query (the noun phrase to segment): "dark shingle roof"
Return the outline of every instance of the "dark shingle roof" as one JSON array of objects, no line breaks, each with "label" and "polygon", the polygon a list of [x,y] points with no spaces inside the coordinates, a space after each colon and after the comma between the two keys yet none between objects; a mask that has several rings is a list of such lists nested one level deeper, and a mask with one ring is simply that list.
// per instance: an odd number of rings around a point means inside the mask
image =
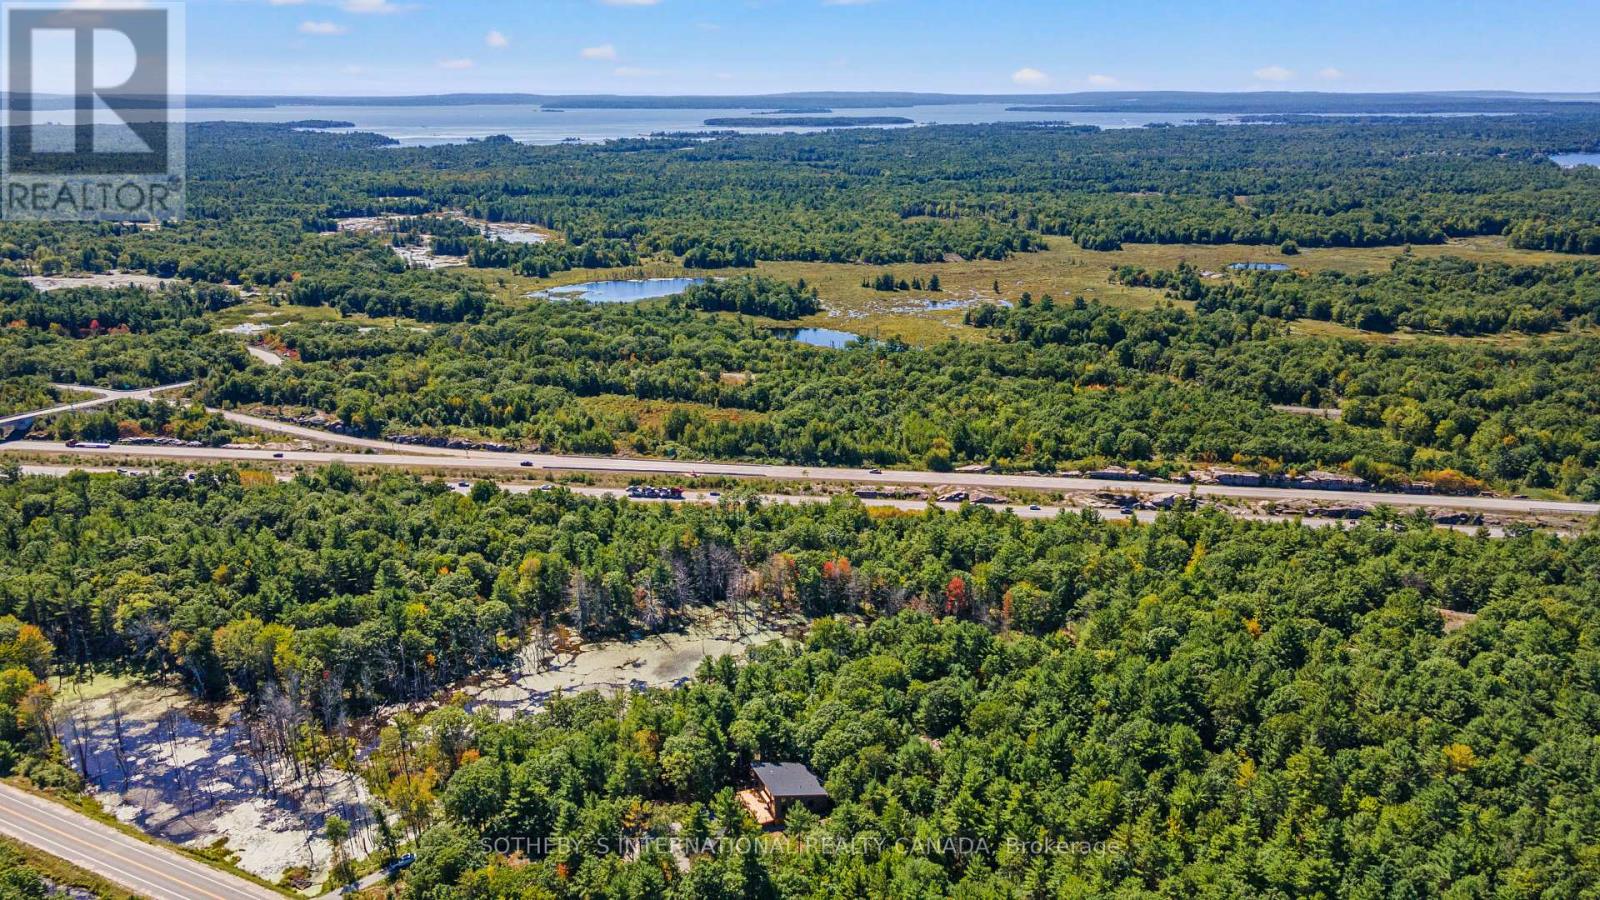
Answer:
[{"label": "dark shingle roof", "polygon": [[811,798],[828,796],[814,773],[805,765],[798,763],[754,763],[751,770],[769,794],[775,798]]}]

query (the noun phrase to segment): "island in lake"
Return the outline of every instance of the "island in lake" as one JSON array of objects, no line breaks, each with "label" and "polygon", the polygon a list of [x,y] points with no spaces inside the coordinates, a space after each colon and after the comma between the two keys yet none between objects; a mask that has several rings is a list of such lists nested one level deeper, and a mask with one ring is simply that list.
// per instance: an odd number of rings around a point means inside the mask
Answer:
[{"label": "island in lake", "polygon": [[704,120],[703,125],[711,127],[752,128],[783,127],[830,127],[908,125],[915,124],[913,119],[895,116],[777,116],[755,115],[757,116],[713,118]]}]

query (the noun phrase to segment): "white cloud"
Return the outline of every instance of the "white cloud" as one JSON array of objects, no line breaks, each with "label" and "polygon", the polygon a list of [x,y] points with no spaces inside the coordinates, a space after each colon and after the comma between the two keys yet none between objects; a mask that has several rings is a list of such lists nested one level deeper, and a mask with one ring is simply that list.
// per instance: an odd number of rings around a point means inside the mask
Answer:
[{"label": "white cloud", "polygon": [[1024,67],[1014,72],[1011,77],[1012,82],[1022,86],[1035,87],[1047,85],[1050,81],[1050,77],[1044,72],[1032,67]]},{"label": "white cloud", "polygon": [[300,23],[298,30],[302,34],[322,36],[329,36],[345,34],[348,30],[346,26],[330,21],[323,21],[307,20]]},{"label": "white cloud", "polygon": [[490,30],[485,37],[485,41],[486,45],[492,48],[502,49],[508,47],[510,42],[508,37],[502,32],[498,30]]},{"label": "white cloud", "polygon": [[437,66],[442,69],[451,70],[464,70],[473,68],[475,64],[474,60],[467,58],[456,58],[454,59],[442,59],[438,61]]},{"label": "white cloud", "polygon": [[580,52],[580,57],[587,60],[614,61],[618,59],[618,54],[613,44],[607,43],[601,45],[583,48]]},{"label": "white cloud", "polygon": [[1102,74],[1091,74],[1085,79],[1089,84],[1096,87],[1111,87],[1120,84],[1119,80],[1114,76]]},{"label": "white cloud", "polygon": [[387,14],[399,11],[400,7],[389,0],[343,0],[341,6],[346,12],[361,14]]},{"label": "white cloud", "polygon": [[1329,66],[1322,69],[1318,72],[1318,76],[1325,80],[1337,80],[1341,79],[1346,75],[1343,71],[1336,67]]},{"label": "white cloud", "polygon": [[1270,65],[1256,70],[1252,73],[1256,79],[1264,81],[1280,82],[1289,81],[1295,77],[1294,71],[1279,65]]}]

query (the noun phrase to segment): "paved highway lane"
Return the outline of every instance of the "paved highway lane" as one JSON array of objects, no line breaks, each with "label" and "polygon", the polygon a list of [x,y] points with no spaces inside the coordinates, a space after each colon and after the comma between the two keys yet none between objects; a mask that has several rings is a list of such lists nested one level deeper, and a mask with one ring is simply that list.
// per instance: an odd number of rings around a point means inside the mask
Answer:
[{"label": "paved highway lane", "polygon": [[[414,466],[438,465],[447,460],[452,469],[493,471],[520,468],[524,459],[540,469],[680,476],[699,474],[791,480],[830,481],[877,485],[948,486],[1000,490],[1011,488],[1069,492],[1113,491],[1122,494],[1188,493],[1188,485],[1032,475],[1004,475],[886,470],[877,474],[860,469],[852,469],[628,458],[502,453],[419,446],[344,435],[208,406],[207,410],[239,425],[316,442],[373,452],[346,459],[348,454],[308,451],[286,451],[285,460],[316,465],[338,460],[351,464]],[[1450,497],[1434,495],[1328,491],[1286,488],[1199,485],[1192,488],[1201,497],[1307,502],[1328,505],[1359,503],[1406,508],[1451,509],[1514,515],[1552,514],[1590,516],[1600,515],[1600,504],[1493,497]],[[77,451],[122,454],[126,457],[177,459],[200,463],[231,460],[271,459],[270,451],[175,448],[118,448],[108,451]],[[89,406],[115,398],[152,399],[157,393],[187,386],[187,382],[138,391],[117,392],[95,387],[60,385],[54,387],[100,393],[103,399],[86,402]],[[43,442],[18,442],[0,447],[45,448],[53,445]],[[11,417],[17,419],[57,412],[60,408]]]},{"label": "paved highway lane", "polygon": [[282,900],[282,895],[189,858],[173,850],[138,840],[77,812],[6,784],[0,784],[0,833],[93,872],[121,886],[153,900]]},{"label": "paved highway lane", "polygon": [[[334,451],[287,451],[277,455],[267,450],[114,445],[111,449],[69,448],[58,442],[17,441],[0,445],[0,454],[70,455],[101,466],[120,459],[158,460],[199,465],[223,462],[241,462],[319,465],[340,462],[348,465],[446,469],[452,471],[490,474],[532,469],[688,477],[694,474],[784,480],[929,487],[939,485],[993,490],[1020,489],[1067,492],[1111,491],[1122,494],[1188,493],[1190,485],[1045,476],[923,472],[888,470],[876,474],[860,469],[681,461],[652,459],[449,451],[396,445],[398,453],[357,453]],[[1455,509],[1514,515],[1552,514],[1600,516],[1600,504],[1496,497],[1468,497],[1209,485],[1197,485],[1192,488],[1199,497],[1308,502],[1329,505],[1366,504],[1401,508]]]}]

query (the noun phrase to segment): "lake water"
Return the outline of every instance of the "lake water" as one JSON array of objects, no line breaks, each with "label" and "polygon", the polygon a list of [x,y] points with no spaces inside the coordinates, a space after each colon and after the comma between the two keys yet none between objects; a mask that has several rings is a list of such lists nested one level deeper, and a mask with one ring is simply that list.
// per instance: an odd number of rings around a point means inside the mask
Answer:
[{"label": "lake water", "polygon": [[775,335],[813,346],[840,350],[853,342],[863,339],[860,335],[827,328],[776,328],[771,330]]},{"label": "lake water", "polygon": [[[743,133],[814,132],[817,128],[715,129],[703,125],[704,119],[752,113],[758,110],[700,109],[568,109],[550,113],[532,105],[430,106],[284,106],[268,108],[226,109],[188,109],[188,121],[282,122],[319,119],[354,122],[355,130],[384,134],[410,147],[457,143],[501,133],[528,144],[557,144],[573,139],[584,142],[640,137],[659,132],[739,131]],[[834,110],[833,116],[898,116],[913,119],[916,124],[967,124],[1041,121],[1115,128],[1141,127],[1153,123],[1182,124],[1203,118],[1226,124],[1237,124],[1239,116],[1219,113],[1143,113],[1013,112],[1000,102]]]},{"label": "lake water", "polygon": [[1286,271],[1290,268],[1287,264],[1279,263],[1239,262],[1228,265],[1229,270],[1244,271]]},{"label": "lake water", "polygon": [[683,277],[629,280],[598,281],[565,286],[534,292],[528,296],[552,299],[582,300],[593,303],[631,303],[671,296],[681,293],[691,286],[704,283],[707,279]]},{"label": "lake water", "polygon": [[1572,168],[1580,166],[1587,166],[1600,168],[1600,153],[1574,153],[1570,154],[1553,154],[1549,158],[1563,168]]}]

